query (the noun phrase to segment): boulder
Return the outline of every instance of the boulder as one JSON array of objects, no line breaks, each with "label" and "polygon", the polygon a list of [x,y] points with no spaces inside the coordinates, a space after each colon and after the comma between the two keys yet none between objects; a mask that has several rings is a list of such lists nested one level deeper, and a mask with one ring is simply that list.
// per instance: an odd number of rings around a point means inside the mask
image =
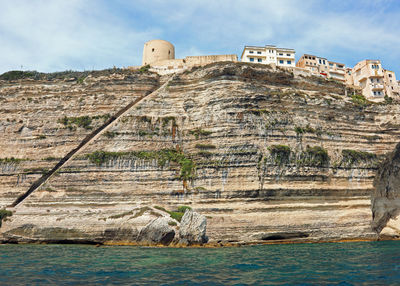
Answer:
[{"label": "boulder", "polygon": [[205,216],[191,210],[187,209],[184,214],[181,220],[179,232],[179,243],[184,244],[190,245],[195,244],[202,244],[208,242],[208,238],[206,235],[206,229],[207,221]]},{"label": "boulder", "polygon": [[139,242],[151,244],[158,244],[169,245],[172,241],[175,235],[175,230],[168,224],[169,218],[160,217],[152,221],[145,226],[139,233],[137,241]]}]

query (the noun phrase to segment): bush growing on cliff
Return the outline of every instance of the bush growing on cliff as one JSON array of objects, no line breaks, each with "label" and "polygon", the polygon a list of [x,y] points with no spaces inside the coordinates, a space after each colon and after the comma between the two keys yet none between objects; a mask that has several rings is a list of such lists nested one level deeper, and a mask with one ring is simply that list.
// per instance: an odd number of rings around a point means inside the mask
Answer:
[{"label": "bush growing on cliff", "polygon": [[209,149],[216,149],[216,146],[212,144],[197,144],[196,143],[195,148],[204,150]]},{"label": "bush growing on cliff", "polygon": [[173,149],[161,149],[163,150],[151,151],[144,151],[122,152],[109,152],[100,150],[86,155],[85,158],[91,162],[99,166],[108,161],[112,159],[115,159],[123,157],[126,158],[134,158],[147,160],[156,159],[160,167],[164,167],[167,162],[174,162],[180,165],[180,174],[179,178],[183,180],[189,180],[193,178],[195,173],[196,165],[194,161],[188,157],[186,157],[184,153]]},{"label": "bush growing on cliff", "polygon": [[0,209],[0,226],[1,228],[3,219],[5,219],[7,217],[12,216],[12,212],[4,209]]},{"label": "bush growing on cliff", "polygon": [[280,165],[289,163],[289,161],[291,150],[289,146],[285,145],[271,145],[273,146],[269,146],[268,149],[270,151],[271,155],[274,160],[276,164]]},{"label": "bush growing on cliff", "polygon": [[75,129],[73,125],[87,129],[92,129],[91,122],[92,124],[92,118],[88,116],[72,117],[66,117],[66,116],[61,119],[57,120],[59,121],[57,122],[62,124],[71,130]]},{"label": "bush growing on cliff", "polygon": [[158,206],[154,206],[154,208],[155,208],[162,211],[167,212],[170,216],[172,218],[179,222],[180,222],[184,214],[187,209],[191,210],[192,208],[188,206],[179,206],[177,210],[175,211],[169,211],[162,207]]},{"label": "bush growing on cliff", "polygon": [[12,157],[8,158],[7,157],[5,158],[0,158],[0,163],[15,163],[17,164],[21,162],[22,161],[29,160],[27,159],[21,159]]},{"label": "bush growing on cliff", "polygon": [[32,78],[39,74],[38,72],[34,71],[21,71],[16,70],[12,71],[6,72],[0,75],[0,79],[3,80],[16,80],[21,79]]},{"label": "bush growing on cliff", "polygon": [[140,73],[144,73],[148,72],[151,66],[149,65],[144,65],[146,66],[142,66],[139,70]]},{"label": "bush growing on cliff", "polygon": [[312,133],[316,133],[316,130],[313,128],[308,124],[306,127],[295,126],[294,130],[296,133],[297,134]]},{"label": "bush growing on cliff", "polygon": [[356,163],[365,162],[377,159],[377,155],[376,154],[363,151],[353,150],[349,149],[346,149],[342,150],[342,158],[343,156],[342,162],[350,166]]},{"label": "bush growing on cliff", "polygon": [[353,101],[354,105],[358,106],[359,107],[366,107],[369,103],[368,101],[363,95],[359,94],[353,94],[355,95],[351,95],[352,103]]},{"label": "bush growing on cliff", "polygon": [[386,104],[392,104],[393,102],[393,98],[386,95],[385,94],[384,99]]},{"label": "bush growing on cliff", "polygon": [[300,159],[296,162],[301,165],[305,165],[317,167],[324,167],[328,165],[330,159],[327,150],[319,146],[312,146],[314,147],[307,146],[306,151],[301,154]]},{"label": "bush growing on cliff", "polygon": [[213,131],[210,131],[204,130],[200,128],[196,128],[196,129],[191,130],[190,129],[189,134],[194,135],[196,139],[197,139],[202,136],[208,136],[213,133],[211,132]]}]

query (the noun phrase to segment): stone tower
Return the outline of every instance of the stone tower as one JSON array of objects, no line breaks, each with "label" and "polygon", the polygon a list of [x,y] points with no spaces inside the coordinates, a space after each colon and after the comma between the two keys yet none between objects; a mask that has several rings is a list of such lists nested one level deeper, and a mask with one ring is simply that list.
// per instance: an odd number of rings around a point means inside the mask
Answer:
[{"label": "stone tower", "polygon": [[175,59],[175,50],[173,44],[167,41],[163,40],[152,40],[145,43],[144,46],[143,54],[142,65],[146,65],[154,63],[159,61],[171,59]]}]

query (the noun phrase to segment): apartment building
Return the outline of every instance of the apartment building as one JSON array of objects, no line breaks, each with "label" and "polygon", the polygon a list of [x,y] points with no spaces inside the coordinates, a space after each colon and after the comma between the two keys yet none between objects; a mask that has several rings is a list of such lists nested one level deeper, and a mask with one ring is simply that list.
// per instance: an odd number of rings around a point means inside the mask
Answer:
[{"label": "apartment building", "polygon": [[330,61],[326,58],[320,57],[313,55],[308,54],[304,54],[298,61],[296,64],[297,67],[303,68],[308,70],[312,73],[316,75],[320,75],[329,78],[344,82],[346,81],[346,68],[344,64],[336,62]]},{"label": "apartment building", "polygon": [[351,72],[352,81],[354,85],[362,88],[362,92],[365,97],[371,100],[378,101],[384,100],[385,92],[385,86],[384,84],[385,74],[380,61],[378,60],[363,60],[356,64],[353,68]]},{"label": "apartment building", "polygon": [[384,80],[385,94],[390,97],[395,97],[400,95],[400,87],[398,81],[396,80],[396,76],[394,72],[393,71],[385,70],[384,71]]},{"label": "apartment building", "polygon": [[286,48],[279,48],[273,45],[267,45],[263,47],[255,46],[245,46],[241,56],[241,62],[247,62],[265,64],[274,64],[278,66],[285,67],[295,67],[295,50]]}]

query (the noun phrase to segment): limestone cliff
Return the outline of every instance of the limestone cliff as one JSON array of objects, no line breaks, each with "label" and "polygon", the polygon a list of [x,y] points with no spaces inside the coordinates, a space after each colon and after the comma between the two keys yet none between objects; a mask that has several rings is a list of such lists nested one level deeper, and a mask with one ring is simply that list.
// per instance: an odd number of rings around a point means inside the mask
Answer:
[{"label": "limestone cliff", "polygon": [[59,170],[43,185],[12,210],[14,216],[6,218],[0,230],[3,241],[74,241],[117,242],[135,240],[143,226],[156,217],[173,215],[179,206],[189,206],[207,217],[207,235],[211,241],[254,241],[286,239],[304,241],[374,238],[378,235],[372,228],[371,197],[375,172],[384,155],[393,149],[399,139],[399,104],[371,104],[338,83],[318,78],[295,75],[287,71],[266,66],[237,63],[217,63],[168,77],[145,72],[121,70],[93,73],[80,77],[43,77],[0,81],[0,151],[0,207],[8,206],[90,133],[134,99],[149,94],[143,100],[127,111]]},{"label": "limestone cliff", "polygon": [[398,144],[393,152],[391,153],[380,167],[374,180],[375,190],[372,196],[373,228],[383,237],[400,238],[400,172],[399,174],[400,166],[400,144]]}]

